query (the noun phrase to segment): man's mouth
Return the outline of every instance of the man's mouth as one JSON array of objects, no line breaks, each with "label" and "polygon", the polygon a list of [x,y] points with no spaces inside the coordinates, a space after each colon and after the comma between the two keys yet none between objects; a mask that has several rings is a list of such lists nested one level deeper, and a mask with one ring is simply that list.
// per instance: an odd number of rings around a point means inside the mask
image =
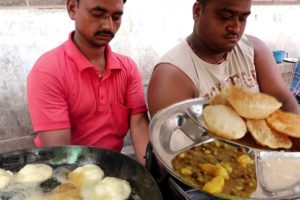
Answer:
[{"label": "man's mouth", "polygon": [[95,37],[99,37],[111,40],[114,36],[114,33],[113,33],[109,31],[97,31],[94,35]]},{"label": "man's mouth", "polygon": [[105,38],[110,39],[112,39],[114,36],[110,34],[98,34],[97,37]]},{"label": "man's mouth", "polygon": [[237,35],[231,35],[229,36],[225,36],[225,39],[230,42],[233,43],[237,43],[239,40],[239,36]]}]

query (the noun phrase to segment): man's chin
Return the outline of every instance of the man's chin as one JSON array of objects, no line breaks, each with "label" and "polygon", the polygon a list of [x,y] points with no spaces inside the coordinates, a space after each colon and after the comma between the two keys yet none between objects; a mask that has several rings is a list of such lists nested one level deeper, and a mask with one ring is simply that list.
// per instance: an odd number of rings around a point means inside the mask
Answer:
[{"label": "man's chin", "polygon": [[106,41],[105,42],[103,41],[99,42],[93,42],[92,45],[93,47],[98,48],[104,47],[108,44],[110,43]]},{"label": "man's chin", "polygon": [[227,52],[229,52],[233,50],[237,44],[230,44],[232,45],[227,45],[223,47],[223,50]]}]

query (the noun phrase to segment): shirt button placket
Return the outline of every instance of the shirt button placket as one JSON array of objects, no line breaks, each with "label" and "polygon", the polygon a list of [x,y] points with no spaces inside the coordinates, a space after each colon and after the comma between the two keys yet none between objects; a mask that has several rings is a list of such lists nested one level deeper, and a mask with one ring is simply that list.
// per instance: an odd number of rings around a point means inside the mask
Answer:
[{"label": "shirt button placket", "polygon": [[99,74],[99,89],[98,87],[99,91],[99,99],[100,105],[104,105],[105,104],[104,102],[104,98],[103,94],[104,96],[103,89],[103,75]]}]

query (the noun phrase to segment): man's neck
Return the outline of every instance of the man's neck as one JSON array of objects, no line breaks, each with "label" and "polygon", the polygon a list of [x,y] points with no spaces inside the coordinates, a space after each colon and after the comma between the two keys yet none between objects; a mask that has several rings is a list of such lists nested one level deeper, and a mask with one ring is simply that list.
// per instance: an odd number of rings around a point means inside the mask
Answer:
[{"label": "man's neck", "polygon": [[200,58],[206,62],[212,64],[219,64],[223,62],[226,58],[227,54],[227,52],[217,52],[213,51],[209,48],[208,48],[197,38],[193,35],[189,35],[191,36],[188,36],[187,41],[189,45],[195,54]]},{"label": "man's neck", "polygon": [[89,61],[99,70],[100,74],[103,74],[105,70],[106,66],[106,59],[105,50],[105,46],[96,48],[92,46],[85,41],[78,37],[75,37],[75,35],[73,35],[73,40],[78,49],[82,52]]}]

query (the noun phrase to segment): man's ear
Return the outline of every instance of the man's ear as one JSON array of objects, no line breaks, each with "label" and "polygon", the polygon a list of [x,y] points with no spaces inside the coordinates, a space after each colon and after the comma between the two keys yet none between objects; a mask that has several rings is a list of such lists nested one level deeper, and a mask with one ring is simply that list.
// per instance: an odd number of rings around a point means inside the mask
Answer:
[{"label": "man's ear", "polygon": [[68,13],[70,18],[73,20],[75,19],[75,16],[77,4],[76,0],[67,0],[66,4]]},{"label": "man's ear", "polygon": [[199,2],[195,2],[193,6],[193,19],[196,20],[199,18],[200,14],[202,11],[203,7]]}]

